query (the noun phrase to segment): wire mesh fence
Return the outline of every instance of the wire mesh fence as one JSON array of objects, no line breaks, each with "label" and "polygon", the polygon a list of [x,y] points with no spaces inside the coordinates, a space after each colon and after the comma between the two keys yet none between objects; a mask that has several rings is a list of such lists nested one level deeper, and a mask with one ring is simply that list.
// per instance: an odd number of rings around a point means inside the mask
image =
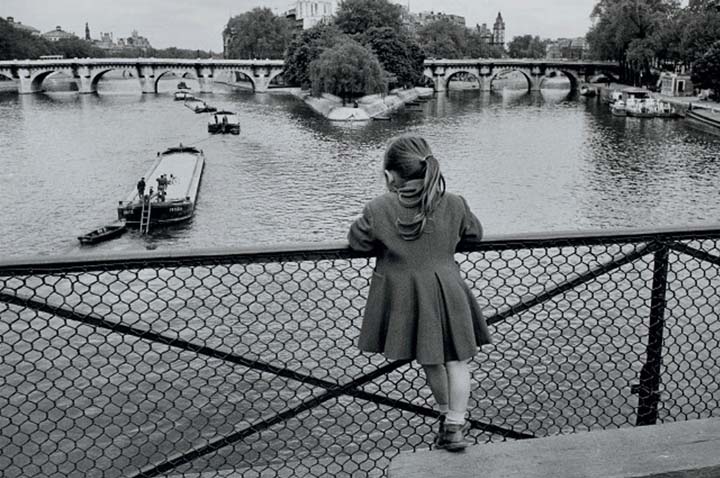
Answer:
[{"label": "wire mesh fence", "polygon": [[[168,257],[157,254],[77,259],[39,260],[0,264],[0,468],[6,477],[208,477],[383,476],[391,459],[401,451],[430,447],[438,421],[421,369],[413,363],[385,361],[381,356],[360,353],[355,346],[374,259],[341,248],[314,248],[300,250],[207,252]],[[503,238],[461,249],[455,258],[485,313],[496,341],[472,360],[471,439],[477,443],[714,416],[720,403],[720,229]]]}]

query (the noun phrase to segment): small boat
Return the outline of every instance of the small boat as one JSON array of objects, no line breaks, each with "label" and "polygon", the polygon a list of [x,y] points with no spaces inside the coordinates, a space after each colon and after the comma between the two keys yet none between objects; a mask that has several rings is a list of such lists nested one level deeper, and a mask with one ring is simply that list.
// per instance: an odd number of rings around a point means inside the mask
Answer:
[{"label": "small boat", "polygon": [[579,93],[581,96],[590,97],[595,97],[597,93],[597,91],[595,88],[591,88],[587,86],[582,86]]},{"label": "small boat", "polygon": [[240,125],[238,116],[234,113],[229,111],[217,111],[212,115],[212,119],[208,123],[208,132],[212,134],[228,134],[228,133],[237,135],[240,134]]},{"label": "small boat", "polygon": [[176,91],[174,94],[174,99],[177,101],[185,101],[190,100],[195,98],[193,95],[186,91]]},{"label": "small boat", "polygon": [[615,116],[620,116],[624,117],[627,116],[626,106],[624,101],[620,100],[617,100],[612,103],[610,109],[611,107],[611,113]]},{"label": "small boat", "polygon": [[180,90],[186,89],[188,90],[190,89],[184,81],[182,81],[177,84],[177,89]]},{"label": "small boat", "polygon": [[371,118],[376,121],[391,121],[392,118],[389,116],[375,116]]},{"label": "small boat", "polygon": [[157,155],[157,159],[144,176],[148,188],[142,198],[136,189],[131,190],[125,200],[120,202],[117,208],[118,220],[124,220],[129,227],[138,227],[146,233],[151,225],[163,225],[177,223],[189,220],[193,215],[205,162],[204,152],[196,148],[181,145],[177,147],[172,147]]},{"label": "small boat", "polygon": [[216,112],[217,108],[209,105],[205,102],[197,98],[193,98],[185,101],[184,105],[196,113]]},{"label": "small boat", "polygon": [[124,221],[116,221],[114,223],[101,227],[81,236],[78,236],[78,239],[81,244],[86,245],[96,244],[105,241],[118,237],[126,231],[127,227]]}]

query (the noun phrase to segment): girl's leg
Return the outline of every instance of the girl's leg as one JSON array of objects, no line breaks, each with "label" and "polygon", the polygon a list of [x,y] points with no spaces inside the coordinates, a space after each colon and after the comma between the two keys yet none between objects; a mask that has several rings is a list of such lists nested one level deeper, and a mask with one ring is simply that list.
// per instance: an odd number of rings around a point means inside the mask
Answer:
[{"label": "girl's leg", "polygon": [[470,377],[469,366],[466,361],[454,361],[445,363],[445,369],[447,373],[448,385],[448,397],[449,409],[446,424],[464,424],[465,420],[465,415],[467,410],[470,392]]},{"label": "girl's leg", "polygon": [[426,376],[427,381],[432,393],[438,408],[438,411],[443,412],[447,412],[449,401],[448,373],[444,364],[439,364],[435,365],[422,365]]}]

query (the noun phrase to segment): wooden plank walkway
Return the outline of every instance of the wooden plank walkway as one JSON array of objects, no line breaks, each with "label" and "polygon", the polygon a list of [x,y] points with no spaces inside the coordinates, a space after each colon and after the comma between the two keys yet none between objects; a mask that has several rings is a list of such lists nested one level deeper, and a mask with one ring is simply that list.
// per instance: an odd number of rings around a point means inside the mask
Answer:
[{"label": "wooden plank walkway", "polygon": [[450,453],[443,450],[404,452],[394,459],[389,468],[389,478],[440,478],[444,477],[463,478],[576,478],[580,477],[593,478],[720,478],[720,417],[658,425],[581,433],[543,438],[487,444],[470,447],[463,453]]}]

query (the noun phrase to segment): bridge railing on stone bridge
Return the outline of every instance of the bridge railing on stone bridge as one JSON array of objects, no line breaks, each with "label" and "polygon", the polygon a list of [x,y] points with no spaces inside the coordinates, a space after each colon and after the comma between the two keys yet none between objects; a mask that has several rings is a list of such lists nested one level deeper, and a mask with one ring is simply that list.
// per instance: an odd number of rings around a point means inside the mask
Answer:
[{"label": "bridge railing on stone bridge", "polygon": [[[72,477],[383,476],[390,459],[401,451],[430,447],[437,418],[418,366],[359,353],[355,346],[373,260],[342,247],[316,246],[275,249],[141,254],[6,261],[0,265],[0,467],[6,477]],[[472,361],[471,438],[477,442],[529,438],[587,430],[710,417],[720,406],[720,227],[694,229],[491,237],[482,245],[461,249],[455,258],[486,314],[496,341]]]}]

